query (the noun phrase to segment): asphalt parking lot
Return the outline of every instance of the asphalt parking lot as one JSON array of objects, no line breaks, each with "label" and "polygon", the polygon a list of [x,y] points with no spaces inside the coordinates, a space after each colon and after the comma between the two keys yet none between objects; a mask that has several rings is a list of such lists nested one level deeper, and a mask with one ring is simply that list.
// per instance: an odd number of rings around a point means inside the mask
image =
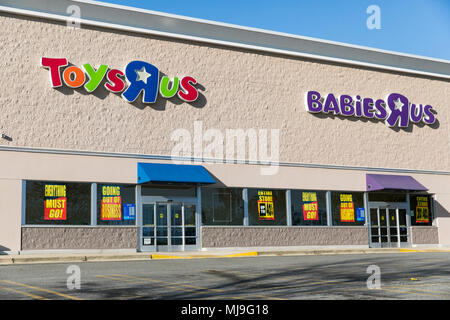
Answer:
[{"label": "asphalt parking lot", "polygon": [[[450,253],[398,253],[396,254],[367,254],[261,257],[165,260],[79,263],[6,265],[0,266],[0,300],[179,300],[183,299],[220,300],[334,300],[339,299],[350,300],[381,299],[450,300]],[[380,274],[375,274],[373,270],[379,270]]]}]

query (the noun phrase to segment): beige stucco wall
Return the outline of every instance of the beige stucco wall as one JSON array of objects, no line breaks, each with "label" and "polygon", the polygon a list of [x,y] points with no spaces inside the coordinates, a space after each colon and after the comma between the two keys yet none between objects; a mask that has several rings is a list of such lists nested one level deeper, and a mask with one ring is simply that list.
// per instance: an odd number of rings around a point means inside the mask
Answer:
[{"label": "beige stucco wall", "polygon": [[[26,180],[40,180],[94,182],[129,183],[136,183],[137,162],[150,162],[142,159],[98,156],[74,155],[24,152],[0,151],[0,158],[5,165],[0,167],[0,196],[5,199],[1,201],[0,214],[2,221],[0,228],[6,230],[0,234],[0,245],[14,251],[19,249],[20,242],[21,200],[22,191],[20,178]],[[342,190],[365,191],[365,171],[291,167],[280,167],[276,176],[260,176],[260,166],[246,165],[236,165],[203,164],[220,183],[232,187],[247,187],[295,189]],[[446,245],[450,244],[449,232],[450,210],[448,187],[448,175],[412,174],[416,179],[429,188],[430,193],[435,193],[436,207],[436,216],[435,225],[439,227],[439,232],[432,235],[439,236],[439,243]],[[302,238],[293,242],[297,245],[302,245]],[[323,232],[324,237],[333,235],[329,232]],[[308,235],[313,230],[320,229],[312,229],[301,234]],[[280,243],[280,239],[276,240],[272,239],[272,243]],[[316,236],[312,235],[311,239],[315,242]],[[216,241],[212,238],[204,243],[209,244],[211,239]],[[338,239],[346,234],[345,231]],[[311,243],[306,245],[320,245]],[[338,228],[339,232],[345,229]]]},{"label": "beige stucco wall", "polygon": [[[130,157],[58,154],[35,152],[11,151],[0,150],[0,158],[5,165],[0,167],[0,179],[48,180],[61,181],[137,183],[137,162],[147,162],[170,163],[170,161],[150,160]],[[311,168],[287,166],[278,166],[276,175],[261,175],[262,165],[228,164],[202,163],[202,165],[211,173],[219,184],[231,187],[247,187],[291,189],[344,190],[366,191],[365,179],[367,173],[375,173],[372,171],[358,170]],[[449,176],[436,174],[409,174],[428,188],[430,193],[436,194],[435,199],[441,203],[441,216],[445,217],[444,209],[450,207],[448,200],[450,196]],[[391,172],[377,171],[376,174],[394,174]]]},{"label": "beige stucco wall", "polygon": [[[148,154],[170,154],[175,143],[170,140],[170,135],[177,127],[193,131],[193,121],[203,121],[203,129],[216,128],[223,130],[230,128],[269,128],[280,129],[280,161],[312,163],[438,170],[449,170],[449,114],[450,86],[448,81],[331,64],[213,46],[100,29],[70,29],[61,24],[2,14],[0,18],[0,37],[2,44],[0,59],[2,92],[0,99],[2,105],[1,128],[13,141],[0,140],[1,144],[8,145],[143,153]],[[48,71],[39,67],[41,56],[56,57],[67,57],[72,64],[79,65],[88,62],[94,65],[107,64],[112,68],[123,68],[132,59],[141,59],[157,66],[161,72],[171,76],[192,75],[199,81],[202,97],[192,105],[175,98],[168,101],[159,97],[155,105],[144,106],[128,104],[119,96],[99,88],[97,94],[86,94],[83,90],[51,89]],[[413,126],[408,130],[395,130],[387,128],[383,122],[376,122],[325,117],[320,118],[307,113],[304,107],[304,95],[307,90],[317,90],[324,93],[359,95],[364,97],[383,98],[390,92],[400,92],[414,102],[432,104],[437,113],[439,128]]]},{"label": "beige stucco wall", "polygon": [[[22,197],[22,181],[17,179],[12,179],[10,180],[0,180],[0,252],[5,251],[20,251],[20,233],[21,219]],[[2,166],[6,163],[2,161]]]},{"label": "beige stucco wall", "polygon": [[[172,131],[183,128],[193,132],[194,121],[202,121],[204,130],[217,127],[225,136],[225,130],[235,128],[280,129],[280,161],[287,162],[449,171],[449,121],[450,81],[352,67],[255,52],[100,29],[69,29],[63,24],[4,14],[0,14],[0,67],[2,71],[0,98],[0,130],[13,140],[0,139],[0,145],[160,155],[169,155],[175,144],[170,138]],[[0,188],[8,191],[0,193],[1,201],[0,245],[18,251],[20,244],[20,219],[21,179],[136,183],[136,159],[43,154],[0,151]],[[42,56],[53,57],[66,57],[77,66],[87,62],[95,66],[106,63],[112,68],[123,69],[130,60],[139,59],[154,64],[161,72],[170,76],[192,75],[198,80],[201,96],[195,104],[182,103],[178,98],[166,100],[159,97],[155,105],[128,104],[119,96],[100,88],[93,94],[88,94],[82,89],[51,89],[48,71],[38,67]],[[364,97],[383,98],[390,92],[402,93],[415,103],[432,104],[437,113],[438,125],[432,127],[414,125],[405,130],[391,129],[381,122],[313,116],[304,110],[304,95],[307,90],[317,90],[323,93],[359,95]],[[260,166],[204,164],[206,168],[222,183],[231,186],[286,188],[365,190],[365,171],[288,167],[281,167],[276,175],[260,175]],[[440,243],[450,244],[450,179],[448,175],[411,174],[436,194]]]},{"label": "beige stucco wall", "polygon": [[450,245],[450,197],[449,186],[447,186],[445,193],[436,194],[435,198],[436,202],[436,222],[435,224],[438,228],[439,244]]}]

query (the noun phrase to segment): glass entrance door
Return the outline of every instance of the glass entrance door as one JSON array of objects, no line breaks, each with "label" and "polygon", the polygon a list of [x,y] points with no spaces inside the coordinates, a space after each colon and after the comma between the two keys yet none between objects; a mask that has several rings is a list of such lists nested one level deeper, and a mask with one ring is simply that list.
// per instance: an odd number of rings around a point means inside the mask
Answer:
[{"label": "glass entrance door", "polygon": [[182,204],[169,204],[168,207],[169,208],[170,230],[168,227],[168,236],[169,244],[174,251],[178,251],[182,250],[181,246],[183,245],[183,234],[182,211]]},{"label": "glass entrance door", "polygon": [[143,251],[180,251],[196,249],[197,245],[196,205],[191,203],[157,202],[147,203],[143,202],[142,207],[142,225],[141,242]]},{"label": "glass entrance door", "polygon": [[146,203],[142,205],[142,227],[140,232],[141,244],[143,248],[151,248],[155,246],[155,204],[148,204]]},{"label": "glass entrance door", "polygon": [[371,247],[405,247],[409,246],[409,230],[406,207],[392,206],[388,206],[370,206],[370,222],[369,231],[370,233],[369,238]]},{"label": "glass entrance door", "polygon": [[387,222],[389,230],[388,229],[390,247],[399,247],[399,228],[397,214],[398,216],[398,210],[396,209],[391,208],[386,210],[387,212]]},{"label": "glass entrance door", "polygon": [[156,206],[156,245],[158,249],[165,249],[169,245],[169,241],[168,236],[169,236],[168,227],[169,227],[168,220],[168,212],[169,212],[167,204],[157,203]]}]

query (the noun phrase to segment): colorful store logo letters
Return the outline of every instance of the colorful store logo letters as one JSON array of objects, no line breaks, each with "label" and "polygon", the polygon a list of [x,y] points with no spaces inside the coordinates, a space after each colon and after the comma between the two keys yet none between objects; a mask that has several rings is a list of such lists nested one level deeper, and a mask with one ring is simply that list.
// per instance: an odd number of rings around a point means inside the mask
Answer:
[{"label": "colorful store logo letters", "polygon": [[89,63],[84,64],[80,67],[69,65],[68,59],[64,58],[51,58],[41,57],[41,66],[49,70],[50,81],[53,88],[58,88],[64,85],[70,88],[79,88],[83,86],[88,93],[94,92],[106,77],[104,86],[107,90],[113,93],[121,93],[122,98],[131,103],[135,101],[142,92],[142,103],[155,103],[158,95],[168,99],[176,95],[185,102],[194,102],[198,97],[198,92],[195,86],[198,82],[191,76],[169,78],[168,76],[164,76],[160,77],[159,69],[152,64],[142,61],[132,61],[127,64],[124,72],[118,69],[111,69],[106,65],[101,65],[96,69]]},{"label": "colorful store logo letters", "polygon": [[398,126],[404,128],[408,127],[410,123],[424,123],[431,126],[436,120],[436,118],[431,105],[417,104],[411,103],[407,97],[398,93],[391,93],[384,99],[363,98],[359,95],[353,97],[349,95],[344,95],[336,96],[332,93],[322,97],[320,93],[316,91],[308,91],[305,96],[305,106],[307,111],[311,113],[320,113],[345,116],[346,117],[355,117],[380,120],[384,120],[387,127],[393,127]]}]

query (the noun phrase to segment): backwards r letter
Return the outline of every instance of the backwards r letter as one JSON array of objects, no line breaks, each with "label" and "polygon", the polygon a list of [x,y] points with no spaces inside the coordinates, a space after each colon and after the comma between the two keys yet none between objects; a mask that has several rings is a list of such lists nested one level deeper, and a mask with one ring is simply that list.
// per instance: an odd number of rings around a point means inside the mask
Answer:
[{"label": "backwards r letter", "polygon": [[142,91],[144,91],[142,103],[154,103],[156,100],[158,92],[159,74],[158,68],[148,63],[141,61],[132,61],[126,66],[125,73],[129,87],[122,93],[122,97],[128,102],[134,102]]}]

